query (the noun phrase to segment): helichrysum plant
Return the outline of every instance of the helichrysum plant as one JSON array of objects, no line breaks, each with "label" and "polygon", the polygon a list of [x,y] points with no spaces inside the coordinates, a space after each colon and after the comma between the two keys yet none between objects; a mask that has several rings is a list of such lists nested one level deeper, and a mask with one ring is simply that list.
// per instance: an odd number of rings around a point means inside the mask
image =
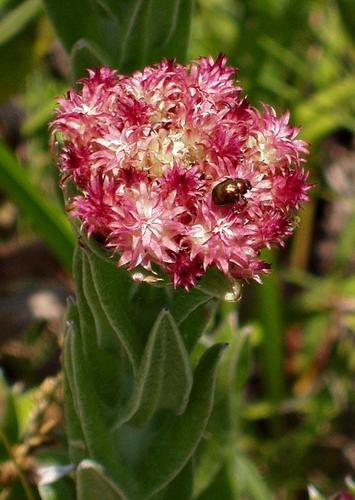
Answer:
[{"label": "helichrysum plant", "polygon": [[273,107],[265,105],[259,110],[249,104],[235,78],[235,71],[222,55],[216,59],[201,58],[185,66],[168,59],[127,76],[106,67],[93,70],[61,99],[52,126],[53,134],[61,143],[59,162],[67,208],[76,225],[80,242],[75,258],[76,301],[69,310],[64,357],[66,411],[71,459],[77,466],[78,497],[87,500],[100,498],[138,500],[148,498],[191,498],[193,458],[212,411],[216,361],[224,345],[215,345],[208,349],[193,370],[189,355],[204,330],[213,311],[210,301],[222,291],[235,290],[228,298],[237,298],[236,284],[253,279],[259,282],[270,267],[260,256],[262,249],[282,244],[293,231],[296,212],[307,199],[307,173],[302,169],[308,152],[306,143],[297,138],[298,130],[289,124],[289,114],[278,117]]}]

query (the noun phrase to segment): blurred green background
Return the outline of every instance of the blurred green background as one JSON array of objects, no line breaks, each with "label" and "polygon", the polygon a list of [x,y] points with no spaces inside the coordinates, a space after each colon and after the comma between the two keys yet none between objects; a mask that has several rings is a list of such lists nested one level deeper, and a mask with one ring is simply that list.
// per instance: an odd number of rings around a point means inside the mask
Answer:
[{"label": "blurred green background", "polygon": [[[354,340],[355,318],[355,3],[349,0],[195,0],[188,59],[225,52],[231,64],[239,68],[239,78],[252,104],[270,103],[280,112],[290,109],[293,123],[302,126],[302,137],[311,142],[312,201],[302,210],[300,225],[286,248],[269,256],[275,270],[262,286],[245,286],[242,302],[236,306],[222,305],[212,339],[231,341],[230,354],[225,356],[219,380],[216,410],[203,444],[197,474],[195,497],[200,500],[267,499],[308,499],[307,487],[313,485],[327,499],[345,489],[345,478],[355,472],[355,392],[354,388],[355,360]],[[73,288],[69,267],[75,239],[63,209],[53,149],[49,147],[48,123],[51,119],[56,97],[67,90],[71,78],[68,59],[54,33],[40,0],[0,0],[0,366],[0,499],[40,498],[31,484],[37,482],[36,465],[43,463],[66,463],[60,379],[60,351],[65,303]],[[65,499],[74,486],[68,477],[61,483],[59,497]],[[226,394],[233,394],[233,407],[226,410]],[[311,488],[313,498],[322,497]]]}]

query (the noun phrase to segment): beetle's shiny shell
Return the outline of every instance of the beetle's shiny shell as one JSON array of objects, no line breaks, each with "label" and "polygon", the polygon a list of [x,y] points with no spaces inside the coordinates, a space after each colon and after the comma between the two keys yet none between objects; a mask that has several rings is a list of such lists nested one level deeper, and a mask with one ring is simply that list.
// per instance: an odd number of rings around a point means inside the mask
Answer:
[{"label": "beetle's shiny shell", "polygon": [[249,190],[251,189],[251,185],[249,181],[244,179],[238,178],[234,179],[230,178],[223,181],[214,187],[212,194],[212,198],[214,203],[218,205],[234,204],[239,201],[244,199],[243,195]]}]

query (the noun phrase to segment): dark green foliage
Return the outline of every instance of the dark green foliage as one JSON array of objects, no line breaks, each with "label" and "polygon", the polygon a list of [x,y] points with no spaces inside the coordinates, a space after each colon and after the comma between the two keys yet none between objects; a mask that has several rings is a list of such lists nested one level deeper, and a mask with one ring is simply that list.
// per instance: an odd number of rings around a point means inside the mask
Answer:
[{"label": "dark green foliage", "polygon": [[66,0],[59,2],[55,0],[45,0],[46,9],[66,50],[71,57],[75,78],[81,77],[87,68],[105,64],[117,68],[123,73],[128,73],[152,63],[160,61],[163,57],[176,59],[184,63],[186,55],[192,4],[191,0]]},{"label": "dark green foliage", "polygon": [[[114,267],[108,262],[96,256],[88,249],[76,251],[74,262],[74,274],[76,282],[77,304],[70,307],[65,342],[64,364],[69,443],[72,460],[79,465],[79,495],[86,495],[94,477],[98,477],[97,492],[112,488],[122,493],[123,498],[140,500],[156,493],[169,485],[192,457],[201,439],[212,410],[217,360],[225,344],[217,344],[206,351],[193,373],[186,349],[173,316],[165,309],[159,314],[149,334],[142,332],[142,338],[148,337],[141,356],[127,340],[135,337],[134,326],[127,321],[127,311],[131,310],[131,316],[142,314],[141,309],[131,302],[117,305],[118,301],[129,298],[129,289],[124,293],[117,293],[117,289],[127,287],[127,273]],[[101,308],[97,290],[107,290],[99,296],[105,300],[105,311]],[[105,276],[105,268],[110,265],[110,276]],[[131,362],[137,358],[137,372]],[[187,329],[185,334],[189,343]]]},{"label": "dark green foliage", "polygon": [[33,184],[27,173],[21,166],[8,148],[0,142],[0,186],[4,192],[6,192],[11,200],[15,202],[26,218],[28,218],[33,226],[38,232],[60,262],[66,267],[70,269],[74,246],[74,236],[68,221],[62,211],[53,204],[49,199],[45,199]]}]

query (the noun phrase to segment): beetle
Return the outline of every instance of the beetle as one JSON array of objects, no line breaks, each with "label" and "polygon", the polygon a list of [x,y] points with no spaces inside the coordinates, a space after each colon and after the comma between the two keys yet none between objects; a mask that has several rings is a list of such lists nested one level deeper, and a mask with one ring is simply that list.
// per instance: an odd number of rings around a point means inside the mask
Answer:
[{"label": "beetle", "polygon": [[212,191],[212,198],[214,203],[218,205],[222,205],[233,204],[242,200],[246,203],[246,200],[244,196],[252,187],[249,180],[240,178],[228,178],[223,181],[215,186]]}]

